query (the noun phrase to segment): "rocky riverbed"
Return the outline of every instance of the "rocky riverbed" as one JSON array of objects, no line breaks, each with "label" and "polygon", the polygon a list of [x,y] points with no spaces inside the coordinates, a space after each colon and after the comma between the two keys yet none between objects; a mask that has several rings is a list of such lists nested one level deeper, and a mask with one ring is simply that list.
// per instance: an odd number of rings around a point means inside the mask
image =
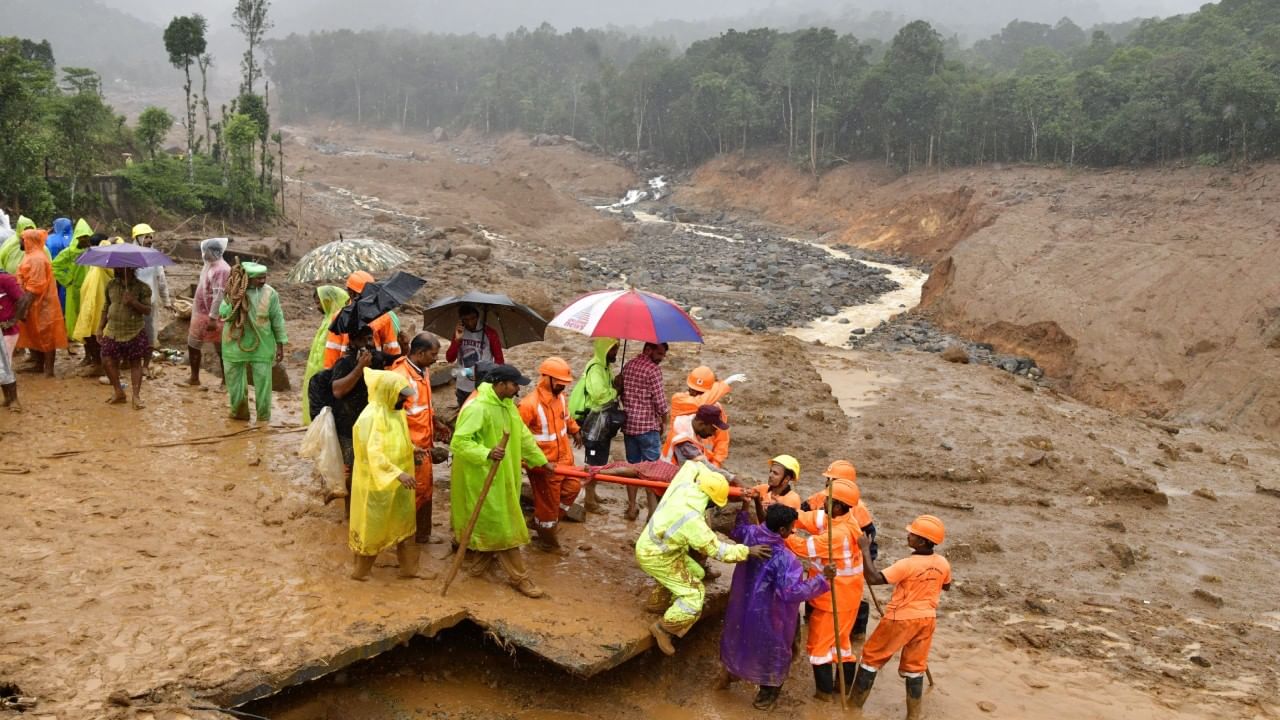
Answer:
[{"label": "rocky riverbed", "polygon": [[998,353],[991,344],[971,342],[938,329],[926,319],[913,316],[902,316],[885,322],[871,332],[860,329],[852,330],[847,346],[857,349],[871,349],[889,351],[913,350],[932,353],[940,353],[950,362],[983,364],[993,366],[1015,375],[1026,376],[1037,381],[1044,376],[1043,371],[1032,358]]},{"label": "rocky riverbed", "polygon": [[[854,259],[834,258],[826,250],[756,228],[723,228],[719,226],[640,221],[627,224],[627,240],[583,253],[586,264],[606,282],[624,278],[630,284],[668,296],[688,307],[693,307],[704,328],[713,330],[741,327],[757,331],[798,326],[820,317],[837,315],[842,307],[866,303],[898,287],[883,269],[870,267]],[[629,219],[638,216],[627,211]]]}]

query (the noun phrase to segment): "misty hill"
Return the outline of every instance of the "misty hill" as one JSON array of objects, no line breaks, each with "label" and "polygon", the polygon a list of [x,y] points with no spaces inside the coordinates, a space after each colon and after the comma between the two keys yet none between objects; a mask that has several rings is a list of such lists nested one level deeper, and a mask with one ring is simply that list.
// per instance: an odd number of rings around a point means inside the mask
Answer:
[{"label": "misty hill", "polygon": [[4,34],[51,42],[58,66],[84,66],[97,70],[108,84],[119,79],[148,84],[171,81],[166,76],[169,68],[162,38],[162,28],[141,20],[130,14],[106,6],[95,0],[6,0]]}]

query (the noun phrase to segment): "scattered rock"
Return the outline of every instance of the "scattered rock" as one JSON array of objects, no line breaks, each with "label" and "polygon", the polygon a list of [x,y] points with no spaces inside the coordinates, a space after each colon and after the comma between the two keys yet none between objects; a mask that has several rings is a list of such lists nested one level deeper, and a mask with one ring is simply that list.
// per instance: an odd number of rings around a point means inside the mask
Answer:
[{"label": "scattered rock", "polygon": [[1198,588],[1193,591],[1192,596],[1217,608],[1223,607],[1225,603],[1224,599],[1220,596],[1201,588]]},{"label": "scattered rock", "polygon": [[1238,452],[1232,454],[1228,460],[1229,464],[1239,467],[1249,467],[1249,462],[1246,456]]},{"label": "scattered rock", "polygon": [[1122,533],[1128,530],[1122,521],[1118,519],[1107,521],[1101,524],[1102,528]]},{"label": "scattered rock", "polygon": [[121,707],[128,707],[132,705],[132,699],[127,691],[123,690],[115,690],[106,698],[109,705]]},{"label": "scattered rock", "polygon": [[487,261],[491,258],[492,250],[490,247],[482,245],[459,245],[452,248],[452,255],[466,257],[480,261]]},{"label": "scattered rock", "polygon": [[1200,667],[1206,668],[1211,667],[1212,663],[1206,658],[1200,655],[1194,655],[1189,658],[1190,662]]},{"label": "scattered rock", "polygon": [[983,701],[977,702],[977,706],[981,711],[989,713],[994,712],[997,708],[995,704],[989,701]]},{"label": "scattered rock", "polygon": [[1002,553],[1004,548],[995,540],[987,536],[978,536],[975,540],[974,546],[977,551],[983,553]]},{"label": "scattered rock", "polygon": [[1033,597],[1027,597],[1024,601],[1025,606],[1030,610],[1038,614],[1047,615],[1051,614],[1050,608],[1048,606],[1043,600]]},{"label": "scattered rock", "polygon": [[1119,562],[1121,568],[1130,568],[1135,566],[1137,562],[1136,556],[1132,548],[1126,544],[1118,542],[1109,542],[1107,548],[1114,555]]},{"label": "scattered rock", "polygon": [[941,355],[942,359],[948,362],[962,364],[970,364],[970,359],[969,355],[962,345],[958,344],[952,344],[947,346]]},{"label": "scattered rock", "polygon": [[956,543],[947,548],[944,554],[949,560],[960,562],[971,561],[975,559],[975,555],[973,546],[967,543]]},{"label": "scattered rock", "polygon": [[1275,488],[1264,486],[1260,484],[1255,484],[1255,492],[1259,494],[1272,495],[1270,496],[1280,497],[1280,488]]},{"label": "scattered rock", "polygon": [[1212,501],[1217,501],[1217,497],[1213,490],[1201,487],[1193,491],[1193,495]]}]

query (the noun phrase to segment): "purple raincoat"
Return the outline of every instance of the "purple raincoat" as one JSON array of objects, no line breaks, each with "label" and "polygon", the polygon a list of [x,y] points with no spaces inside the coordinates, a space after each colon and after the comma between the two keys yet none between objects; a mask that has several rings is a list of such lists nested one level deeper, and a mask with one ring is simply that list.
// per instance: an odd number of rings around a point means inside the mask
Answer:
[{"label": "purple raincoat", "polygon": [[788,675],[792,657],[792,644],[796,633],[800,604],[829,591],[828,582],[821,576],[806,580],[799,559],[789,550],[781,537],[764,526],[752,523],[746,511],[740,513],[731,536],[736,542],[747,545],[769,545],[774,551],[769,560],[750,559],[735,568],[721,640],[721,661],[730,674],[753,684],[775,687],[781,686]]}]

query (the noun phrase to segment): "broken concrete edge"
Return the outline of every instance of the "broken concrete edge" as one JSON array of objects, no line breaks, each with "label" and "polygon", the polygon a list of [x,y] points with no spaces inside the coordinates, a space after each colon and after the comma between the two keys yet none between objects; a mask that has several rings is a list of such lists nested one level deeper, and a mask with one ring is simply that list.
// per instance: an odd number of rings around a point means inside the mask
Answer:
[{"label": "broken concrete edge", "polygon": [[[289,688],[314,681],[408,643],[416,636],[433,637],[440,632],[468,621],[521,648],[560,667],[570,674],[584,679],[615,668],[653,647],[653,640],[647,631],[633,640],[610,646],[590,646],[602,650],[614,650],[611,654],[598,653],[590,656],[575,652],[541,634],[518,630],[505,622],[481,619],[464,609],[422,625],[418,624],[398,627],[369,641],[355,644],[327,657],[316,658],[299,667],[272,675],[256,670],[247,670],[229,681],[207,690],[192,692],[201,704],[211,704],[223,708],[234,708],[275,695]],[[726,587],[708,585],[702,621],[706,622],[722,614],[728,600]]]}]

